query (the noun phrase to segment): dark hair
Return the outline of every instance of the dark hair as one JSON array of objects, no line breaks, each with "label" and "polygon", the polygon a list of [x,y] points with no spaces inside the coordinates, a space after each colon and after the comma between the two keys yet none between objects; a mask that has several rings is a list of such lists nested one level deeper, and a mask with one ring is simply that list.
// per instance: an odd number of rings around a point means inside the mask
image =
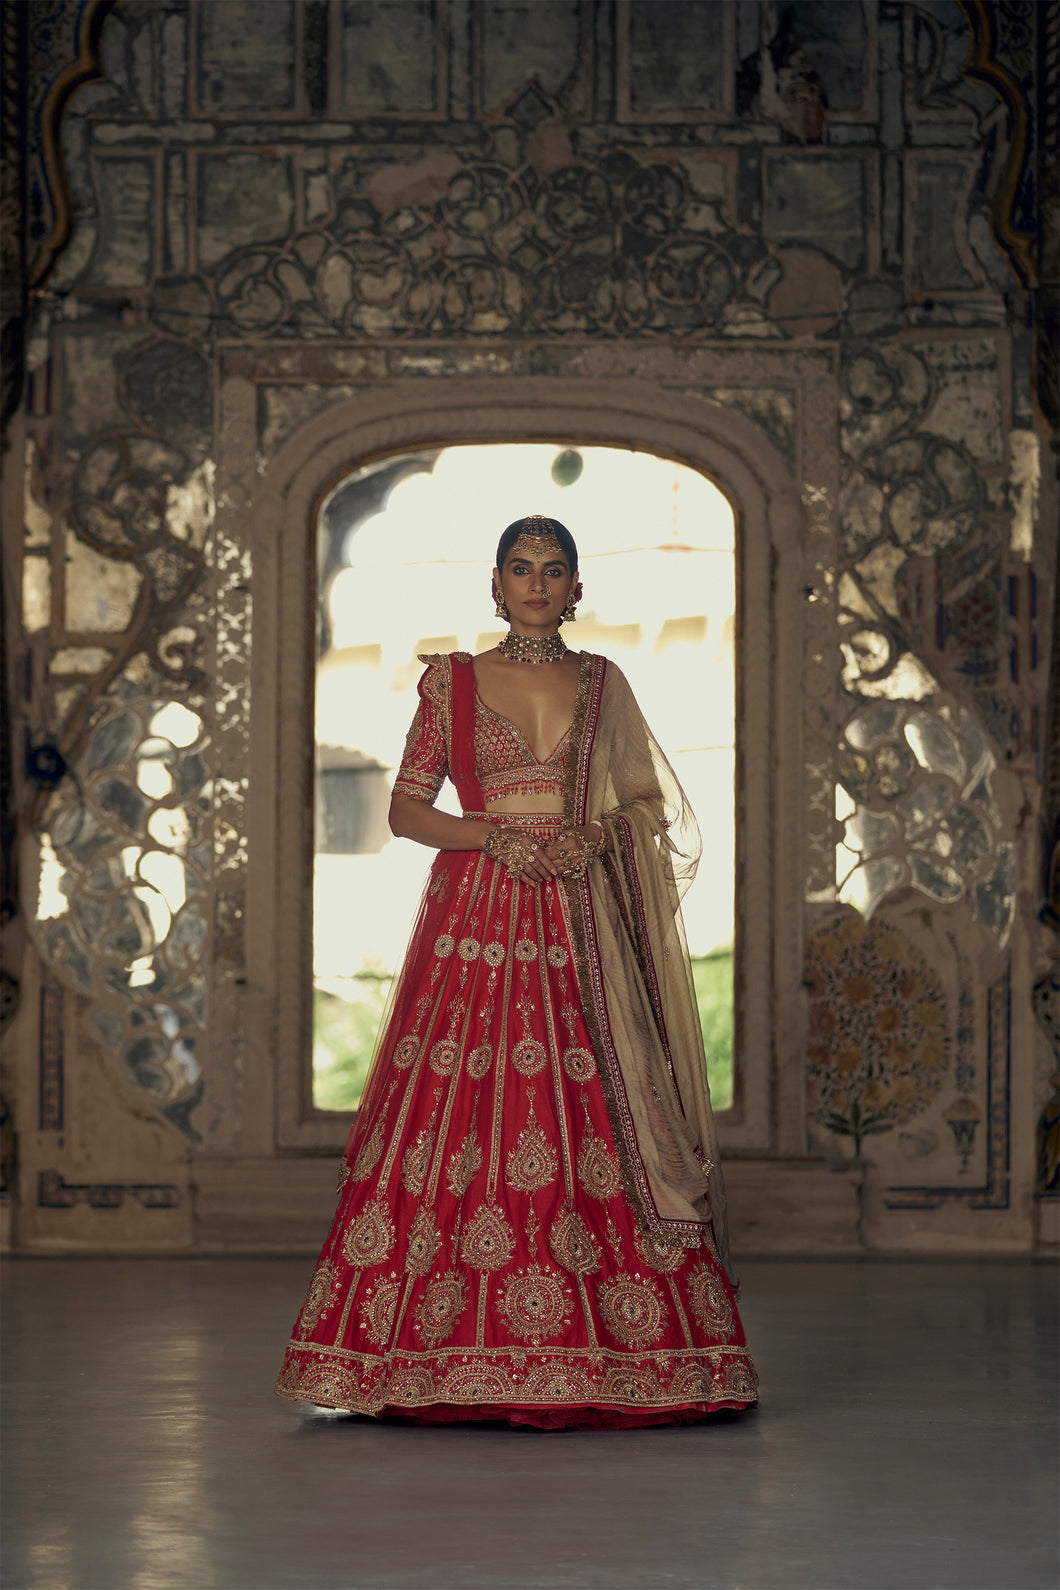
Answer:
[{"label": "dark hair", "polygon": [[[559,521],[549,518],[546,522],[550,526],[561,549],[567,558],[572,575],[578,570],[578,556],[576,544],[569,530]],[[503,570],[504,561],[513,546],[526,529],[526,518],[522,518],[508,525],[500,537],[496,555],[496,566],[499,571]],[[541,533],[536,526],[534,533]]]}]

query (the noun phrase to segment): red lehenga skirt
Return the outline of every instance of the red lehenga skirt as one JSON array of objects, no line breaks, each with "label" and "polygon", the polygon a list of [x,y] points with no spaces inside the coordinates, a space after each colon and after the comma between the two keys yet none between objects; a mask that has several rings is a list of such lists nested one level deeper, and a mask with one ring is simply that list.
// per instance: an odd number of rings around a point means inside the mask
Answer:
[{"label": "red lehenga skirt", "polygon": [[542,1428],[636,1426],[694,1421],[718,1409],[745,1409],[757,1400],[756,1380],[731,1288],[708,1232],[697,1247],[669,1247],[643,1236],[635,1221],[578,992],[559,883],[522,887],[482,853],[442,852],[436,858],[366,1100],[341,1163],[337,1211],[294,1329],[276,1390],[281,1396],[370,1415],[400,1415],[420,1421],[499,1420]]}]

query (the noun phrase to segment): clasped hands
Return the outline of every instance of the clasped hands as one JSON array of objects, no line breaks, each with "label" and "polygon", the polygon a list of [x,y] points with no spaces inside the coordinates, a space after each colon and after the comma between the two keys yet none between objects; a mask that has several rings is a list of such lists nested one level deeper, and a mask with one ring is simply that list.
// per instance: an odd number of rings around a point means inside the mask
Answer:
[{"label": "clasped hands", "polygon": [[514,880],[535,885],[552,877],[575,879],[582,876],[591,861],[603,855],[608,847],[606,835],[600,823],[593,823],[564,831],[555,841],[545,844],[529,831],[515,827],[492,827],[484,842],[483,849],[504,865]]}]

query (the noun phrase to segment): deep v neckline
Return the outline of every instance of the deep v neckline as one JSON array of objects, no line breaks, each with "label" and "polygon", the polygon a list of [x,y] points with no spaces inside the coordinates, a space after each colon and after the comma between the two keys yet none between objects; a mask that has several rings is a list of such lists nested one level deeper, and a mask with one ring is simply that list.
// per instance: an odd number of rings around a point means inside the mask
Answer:
[{"label": "deep v neckline", "polygon": [[[485,711],[505,724],[515,733],[528,755],[537,767],[546,767],[555,759],[564,743],[570,736],[574,726],[574,720],[577,713],[577,701],[581,690],[582,674],[582,664],[579,660],[578,689],[576,693],[575,708],[570,723],[548,756],[543,759],[538,758],[530,746],[523,732],[518,725],[506,715],[491,707],[482,697],[479,690],[477,677],[472,659],[472,671],[475,684],[475,693],[476,701]],[[585,653],[580,653],[579,658],[583,657]]]}]

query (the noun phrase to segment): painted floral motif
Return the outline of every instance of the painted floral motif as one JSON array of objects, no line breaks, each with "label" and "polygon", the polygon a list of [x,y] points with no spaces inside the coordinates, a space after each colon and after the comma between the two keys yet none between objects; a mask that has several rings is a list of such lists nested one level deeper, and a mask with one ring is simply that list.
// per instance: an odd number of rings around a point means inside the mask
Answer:
[{"label": "painted floral motif", "polygon": [[572,1302],[569,1287],[559,1272],[539,1264],[513,1273],[502,1285],[497,1305],[513,1335],[527,1343],[538,1347],[546,1340],[559,1334],[570,1323],[569,1312]]},{"label": "painted floral motif", "polygon": [[810,938],[807,981],[811,996],[808,1065],[809,1102],[817,1121],[830,1131],[853,1138],[856,1157],[865,1137],[886,1132],[922,1111],[937,1096],[948,1068],[950,1047],[948,1007],[942,985],[920,953],[898,930],[884,923],[866,923],[853,916],[833,922]]}]

